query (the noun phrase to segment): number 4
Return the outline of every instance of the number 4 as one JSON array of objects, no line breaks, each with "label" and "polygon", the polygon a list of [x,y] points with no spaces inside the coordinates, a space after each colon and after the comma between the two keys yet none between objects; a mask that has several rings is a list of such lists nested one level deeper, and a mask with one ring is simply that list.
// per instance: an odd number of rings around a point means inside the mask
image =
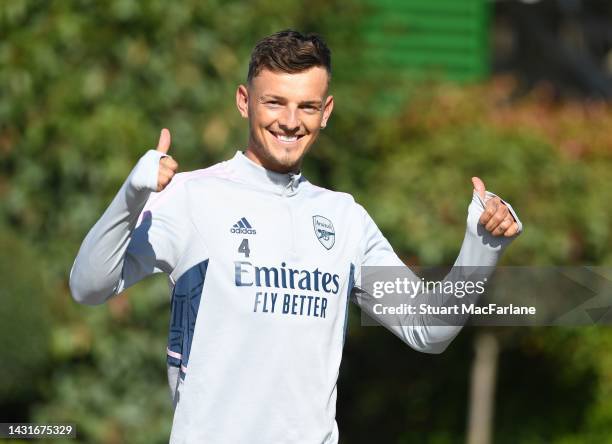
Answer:
[{"label": "number 4", "polygon": [[248,258],[250,253],[249,243],[247,238],[243,239],[238,249],[238,252],[244,254],[246,258]]}]

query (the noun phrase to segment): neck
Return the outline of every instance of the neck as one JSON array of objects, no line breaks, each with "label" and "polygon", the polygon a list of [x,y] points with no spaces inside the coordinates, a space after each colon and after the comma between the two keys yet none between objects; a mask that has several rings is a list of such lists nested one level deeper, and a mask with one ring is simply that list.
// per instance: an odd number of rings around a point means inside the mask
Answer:
[{"label": "neck", "polygon": [[262,162],[260,160],[254,152],[250,146],[244,151],[245,156],[258,165],[263,166]]}]

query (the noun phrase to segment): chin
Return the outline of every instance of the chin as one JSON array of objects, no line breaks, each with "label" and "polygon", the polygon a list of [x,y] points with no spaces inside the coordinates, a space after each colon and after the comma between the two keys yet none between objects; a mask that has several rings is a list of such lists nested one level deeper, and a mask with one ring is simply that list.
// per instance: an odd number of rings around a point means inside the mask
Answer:
[{"label": "chin", "polygon": [[260,161],[261,165],[267,169],[278,172],[285,173],[301,169],[301,161],[304,155],[307,151],[307,147],[300,146],[300,143],[293,146],[279,146],[278,141],[267,139],[265,136],[261,138],[257,138],[251,142],[254,149],[254,153]]},{"label": "chin", "polygon": [[300,149],[292,148],[294,149],[288,149],[284,147],[271,147],[269,146],[263,149],[265,155],[264,157],[271,168],[267,169],[277,170],[280,172],[285,172],[296,171],[300,169],[302,159],[304,152]]},{"label": "chin", "polygon": [[273,156],[271,160],[275,166],[274,170],[279,170],[279,172],[287,173],[292,171],[296,171],[300,169],[300,159],[291,157],[283,156],[279,157]]}]

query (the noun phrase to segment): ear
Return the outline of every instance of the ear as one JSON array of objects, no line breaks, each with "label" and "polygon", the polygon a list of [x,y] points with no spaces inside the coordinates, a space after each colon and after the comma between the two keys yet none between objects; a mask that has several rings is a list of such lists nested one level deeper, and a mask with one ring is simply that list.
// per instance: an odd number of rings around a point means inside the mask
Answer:
[{"label": "ear", "polygon": [[323,116],[321,124],[321,127],[324,128],[327,124],[327,122],[332,112],[334,106],[334,102],[333,95],[332,97],[331,95],[326,98],[323,111]]},{"label": "ear", "polygon": [[241,116],[248,119],[248,88],[244,85],[239,85],[236,92],[236,105]]}]

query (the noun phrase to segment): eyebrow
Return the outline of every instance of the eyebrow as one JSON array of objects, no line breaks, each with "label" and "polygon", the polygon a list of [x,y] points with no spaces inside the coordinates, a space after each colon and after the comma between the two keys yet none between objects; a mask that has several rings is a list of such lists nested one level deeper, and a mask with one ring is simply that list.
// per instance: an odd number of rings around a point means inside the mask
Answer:
[{"label": "eyebrow", "polygon": [[[286,98],[282,97],[283,96],[269,95],[263,95],[260,97],[260,101],[269,100],[271,99],[276,100],[282,102],[286,101]],[[300,105],[313,105],[322,106],[323,102],[322,100],[308,100],[300,102]]]}]

